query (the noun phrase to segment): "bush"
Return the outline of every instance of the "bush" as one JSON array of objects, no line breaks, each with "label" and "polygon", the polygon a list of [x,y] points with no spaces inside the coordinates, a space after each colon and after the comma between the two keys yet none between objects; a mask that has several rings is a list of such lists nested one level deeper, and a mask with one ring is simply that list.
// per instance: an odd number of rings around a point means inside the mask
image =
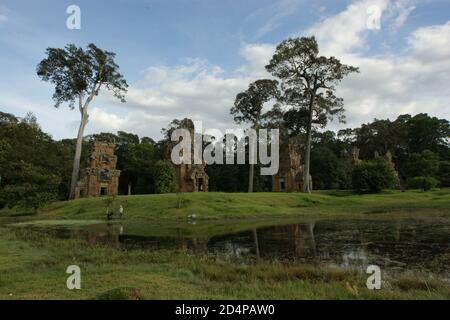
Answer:
[{"label": "bush", "polygon": [[377,160],[364,161],[354,168],[352,176],[352,185],[355,190],[359,192],[379,192],[383,189],[393,188],[395,179],[394,173],[392,169],[386,161],[382,159],[375,159]]},{"label": "bush", "polygon": [[408,188],[411,189],[422,189],[425,191],[429,190],[436,187],[439,183],[439,181],[433,177],[427,176],[418,176],[420,177],[416,177],[408,179],[407,184]]},{"label": "bush", "polygon": [[438,173],[439,167],[439,155],[429,150],[425,150],[420,153],[414,153],[409,155],[406,163],[405,170],[406,176],[411,178],[416,177],[422,176],[430,177],[434,176]]},{"label": "bush", "polygon": [[327,189],[348,188],[350,187],[351,179],[350,173],[347,169],[344,161],[336,156],[330,148],[326,147],[316,147],[311,150],[311,174],[314,179],[314,189]]},{"label": "bush", "polygon": [[450,161],[440,161],[439,166],[439,170],[438,175],[440,183],[440,187],[450,187]]},{"label": "bush", "polygon": [[161,194],[162,193],[169,193],[174,192],[176,188],[175,183],[175,173],[174,168],[172,163],[165,161],[159,160],[155,165],[154,171],[155,185],[155,193]]},{"label": "bush", "polygon": [[33,209],[36,213],[39,208],[57,199],[57,196],[59,180],[58,176],[49,173],[44,168],[32,165],[21,160],[19,163],[11,164],[11,172],[8,172],[8,178],[7,183],[0,188],[0,204],[12,208],[16,206],[20,207]]}]

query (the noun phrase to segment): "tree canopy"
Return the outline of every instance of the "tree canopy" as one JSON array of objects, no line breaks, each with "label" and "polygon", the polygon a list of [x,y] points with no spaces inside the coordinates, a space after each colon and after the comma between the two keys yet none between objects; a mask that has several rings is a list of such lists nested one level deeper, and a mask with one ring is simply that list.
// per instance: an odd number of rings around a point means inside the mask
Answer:
[{"label": "tree canopy", "polygon": [[[359,68],[343,64],[335,57],[327,57],[319,55],[319,48],[315,37],[302,37],[298,38],[291,38],[283,41],[278,45],[274,54],[266,68],[272,75],[280,79],[282,91],[280,101],[292,109],[285,114],[286,126],[291,127],[294,132],[305,130],[305,147],[304,181],[309,181],[310,171],[310,155],[312,131],[316,125],[325,127],[328,121],[336,117],[342,122],[344,118],[343,99],[335,95],[337,84],[350,73],[359,72]],[[308,183],[304,183],[304,192],[310,192]]]}]

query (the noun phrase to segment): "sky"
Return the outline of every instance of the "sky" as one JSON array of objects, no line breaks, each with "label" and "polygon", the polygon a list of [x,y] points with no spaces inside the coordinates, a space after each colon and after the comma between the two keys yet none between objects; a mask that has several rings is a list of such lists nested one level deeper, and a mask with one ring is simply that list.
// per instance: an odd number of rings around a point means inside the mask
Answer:
[{"label": "sky", "polygon": [[[43,130],[57,139],[76,137],[80,118],[79,110],[70,110],[65,104],[56,110],[52,100],[53,86],[41,81],[36,74],[36,66],[45,56],[47,47],[63,47],[70,42],[83,47],[92,42],[101,48],[116,53],[116,61],[129,85],[126,103],[122,103],[105,90],[89,105],[89,120],[86,133],[126,131],[157,139],[161,138],[161,128],[166,127],[173,119],[186,117],[203,122],[204,129],[215,128],[222,130],[238,128],[229,112],[236,94],[246,89],[250,83],[258,79],[271,77],[264,68],[273,54],[277,44],[286,38],[314,35],[318,41],[321,55],[337,57],[344,63],[360,67],[360,73],[351,75],[339,85],[337,94],[344,98],[347,122],[343,124],[332,122],[327,127],[333,130],[358,126],[376,118],[393,120],[400,114],[425,113],[450,120],[450,0],[372,0],[336,1],[276,0],[98,0],[94,1],[34,0],[0,0],[0,110],[22,117],[28,112],[34,113]],[[70,4],[80,7],[80,29],[68,29],[66,23],[71,13],[66,12]]]}]

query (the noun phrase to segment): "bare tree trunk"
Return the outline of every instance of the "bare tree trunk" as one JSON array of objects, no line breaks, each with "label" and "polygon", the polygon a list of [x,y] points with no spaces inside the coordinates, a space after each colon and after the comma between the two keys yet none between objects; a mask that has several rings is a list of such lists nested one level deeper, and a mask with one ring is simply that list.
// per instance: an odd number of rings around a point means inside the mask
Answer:
[{"label": "bare tree trunk", "polygon": [[310,162],[310,158],[311,138],[311,126],[309,123],[307,133],[307,138],[305,154],[304,172],[303,183],[303,190],[306,194],[311,192],[309,182]]},{"label": "bare tree trunk", "polygon": [[310,173],[310,157],[311,145],[312,129],[313,107],[314,104],[315,92],[310,99],[309,116],[307,130],[305,157],[304,171],[303,184],[303,192],[307,193],[311,193],[311,190],[309,181]]},{"label": "bare tree trunk", "polygon": [[80,162],[82,147],[82,143],[84,132],[85,127],[88,120],[87,107],[83,108],[80,125],[77,137],[77,140],[74,160],[73,165],[70,193],[69,200],[73,200],[75,197],[76,186],[79,178]]},{"label": "bare tree trunk", "polygon": [[128,195],[131,195],[131,188],[132,186],[130,181],[128,184]]},{"label": "bare tree trunk", "polygon": [[253,192],[253,188],[254,174],[254,164],[250,164],[249,171],[249,184],[248,191],[249,193]]}]

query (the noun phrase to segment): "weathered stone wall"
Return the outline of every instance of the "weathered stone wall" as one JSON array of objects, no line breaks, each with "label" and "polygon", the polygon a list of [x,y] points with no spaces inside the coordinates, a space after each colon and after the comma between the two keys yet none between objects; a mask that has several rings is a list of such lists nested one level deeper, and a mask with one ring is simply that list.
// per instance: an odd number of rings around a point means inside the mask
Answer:
[{"label": "weathered stone wall", "polygon": [[[277,174],[272,176],[272,192],[298,192],[303,190],[303,167],[301,164],[301,157],[295,146],[291,143],[287,142],[280,145],[280,151],[279,170]],[[310,188],[312,191],[312,179],[310,175],[308,183],[310,184]]]},{"label": "weathered stone wall", "polygon": [[359,152],[360,152],[359,148],[355,147],[353,147],[350,154],[348,158],[348,162],[351,168],[352,168],[359,164],[361,161],[359,158]]},{"label": "weathered stone wall", "polygon": [[75,196],[76,198],[85,197],[101,196],[103,195],[114,196],[118,194],[118,190],[120,171],[116,169],[117,158],[114,154],[114,144],[97,142],[93,142],[90,146],[90,154],[87,162],[87,166],[83,171],[82,169],[81,177],[77,185]]},{"label": "weathered stone wall", "polygon": [[209,178],[205,171],[205,164],[196,165],[188,164],[175,165],[177,188],[177,192],[208,192]]}]

